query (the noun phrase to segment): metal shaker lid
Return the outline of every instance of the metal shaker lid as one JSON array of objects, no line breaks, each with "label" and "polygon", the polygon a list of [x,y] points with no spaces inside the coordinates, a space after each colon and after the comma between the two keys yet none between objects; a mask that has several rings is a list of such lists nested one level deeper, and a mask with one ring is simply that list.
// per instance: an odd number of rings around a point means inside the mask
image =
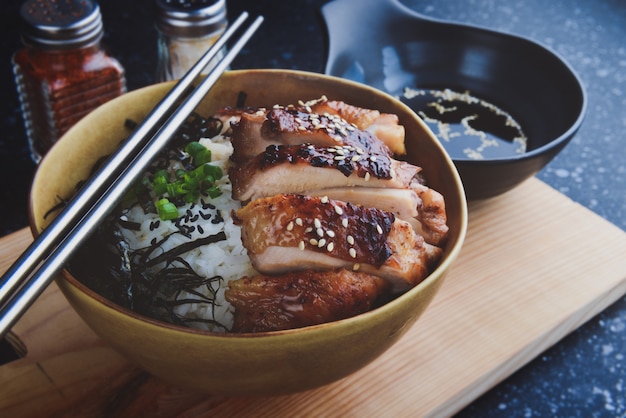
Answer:
[{"label": "metal shaker lid", "polygon": [[102,20],[99,6],[95,1],[85,0],[66,0],[62,1],[48,0],[27,0],[21,5],[20,14],[22,22],[22,38],[24,43],[50,49],[63,49],[83,46],[97,41],[102,37],[103,29]]},{"label": "metal shaker lid", "polygon": [[165,34],[184,37],[199,37],[208,35],[223,30],[227,23],[226,0],[156,0],[156,25],[159,30]]}]

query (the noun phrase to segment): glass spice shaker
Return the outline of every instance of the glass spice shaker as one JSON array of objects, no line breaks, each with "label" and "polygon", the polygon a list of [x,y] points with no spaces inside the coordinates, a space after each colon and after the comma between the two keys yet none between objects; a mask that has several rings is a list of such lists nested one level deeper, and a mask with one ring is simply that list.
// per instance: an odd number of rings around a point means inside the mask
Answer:
[{"label": "glass spice shaker", "polygon": [[22,39],[24,47],[16,52],[12,59],[13,69],[32,158],[36,163],[66,131],[89,112],[107,101],[120,95],[126,91],[124,70],[120,63],[105,52],[101,44],[103,28],[99,5],[93,0],[26,0],[21,7]]},{"label": "glass spice shaker", "polygon": [[[159,82],[181,78],[209,48],[213,45],[226,29],[227,23],[226,0],[156,0],[156,26],[158,33],[158,62],[156,78]],[[223,51],[209,63],[204,72],[208,72],[223,55]]]}]

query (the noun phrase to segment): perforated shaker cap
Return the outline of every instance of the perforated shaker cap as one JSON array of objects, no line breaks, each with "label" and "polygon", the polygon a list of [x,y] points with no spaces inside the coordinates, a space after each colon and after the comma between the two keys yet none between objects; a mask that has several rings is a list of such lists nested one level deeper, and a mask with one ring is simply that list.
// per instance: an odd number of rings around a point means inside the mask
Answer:
[{"label": "perforated shaker cap", "polygon": [[199,37],[209,35],[223,30],[227,23],[226,0],[156,0],[156,25],[159,30],[165,34],[184,37]]},{"label": "perforated shaker cap", "polygon": [[98,41],[101,37],[103,32],[102,18],[98,4],[94,1],[86,0],[66,0],[62,1],[48,0],[27,0],[21,5],[20,14],[22,26],[22,38],[25,43],[51,49],[58,49],[78,47]]}]

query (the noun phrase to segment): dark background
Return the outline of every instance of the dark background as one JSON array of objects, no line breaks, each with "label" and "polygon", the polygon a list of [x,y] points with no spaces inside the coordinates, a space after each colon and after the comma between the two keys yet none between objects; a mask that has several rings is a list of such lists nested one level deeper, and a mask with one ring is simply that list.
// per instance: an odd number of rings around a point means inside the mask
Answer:
[{"label": "dark background", "polygon": [[[626,231],[626,137],[626,0],[517,0],[402,0],[410,7],[428,16],[480,25],[529,37],[549,47],[566,59],[581,76],[589,94],[588,113],[581,129],[564,151],[537,175],[540,179]],[[460,412],[460,417],[626,417],[626,299],[622,299]],[[229,18],[234,18],[244,9],[253,15],[262,14],[267,19],[259,31],[232,65],[233,68],[284,68],[323,72],[326,58],[326,29],[319,10],[326,0],[228,0]],[[30,159],[19,109],[10,63],[11,54],[20,47],[17,24],[18,0],[0,2],[0,237],[27,226],[27,193],[35,168]],[[132,90],[152,83],[156,64],[156,34],[153,24],[152,2],[148,0],[100,0],[106,33],[104,40],[110,51],[126,68],[128,89]]]}]

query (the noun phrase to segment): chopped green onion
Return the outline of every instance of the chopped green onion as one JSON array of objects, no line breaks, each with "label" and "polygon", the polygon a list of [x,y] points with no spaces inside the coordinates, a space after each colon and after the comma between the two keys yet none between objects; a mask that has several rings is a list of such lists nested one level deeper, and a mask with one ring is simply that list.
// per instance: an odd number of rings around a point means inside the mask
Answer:
[{"label": "chopped green onion", "polygon": [[197,166],[207,163],[211,161],[211,151],[203,145],[198,142],[194,141],[187,144],[185,148],[185,152],[186,152],[192,156],[194,164]]},{"label": "chopped green onion", "polygon": [[169,180],[169,173],[165,170],[158,170],[154,175],[152,183],[153,189],[156,195],[161,195],[167,192],[167,188]]},{"label": "chopped green onion", "polygon": [[185,148],[185,151],[193,157],[199,152],[207,148],[195,140],[187,144]]},{"label": "chopped green onion", "polygon": [[206,163],[193,170],[193,172],[197,173],[201,177],[205,178],[209,177],[213,179],[220,179],[223,175],[221,168],[217,166]]},{"label": "chopped green onion", "polygon": [[[184,150],[192,157],[194,168],[190,170],[178,169],[174,174],[174,179],[172,180],[169,172],[164,169],[154,173],[151,184],[153,190],[156,196],[167,196],[180,203],[182,201],[189,203],[198,199],[202,193],[214,199],[223,193],[214,183],[223,176],[222,168],[210,164],[211,158],[211,151],[199,142],[194,141],[188,143]],[[165,198],[161,198],[155,205],[161,219],[166,220],[176,219],[179,215],[175,204]]]},{"label": "chopped green onion", "polygon": [[222,195],[222,191],[216,186],[212,186],[208,188],[206,192],[212,198],[216,198]]},{"label": "chopped green onion", "polygon": [[172,220],[178,218],[178,210],[174,204],[167,199],[160,199],[156,204],[157,213],[162,220]]},{"label": "chopped green onion", "polygon": [[205,149],[200,151],[194,156],[193,160],[195,165],[198,166],[211,162],[211,152],[210,150],[205,148]]}]

